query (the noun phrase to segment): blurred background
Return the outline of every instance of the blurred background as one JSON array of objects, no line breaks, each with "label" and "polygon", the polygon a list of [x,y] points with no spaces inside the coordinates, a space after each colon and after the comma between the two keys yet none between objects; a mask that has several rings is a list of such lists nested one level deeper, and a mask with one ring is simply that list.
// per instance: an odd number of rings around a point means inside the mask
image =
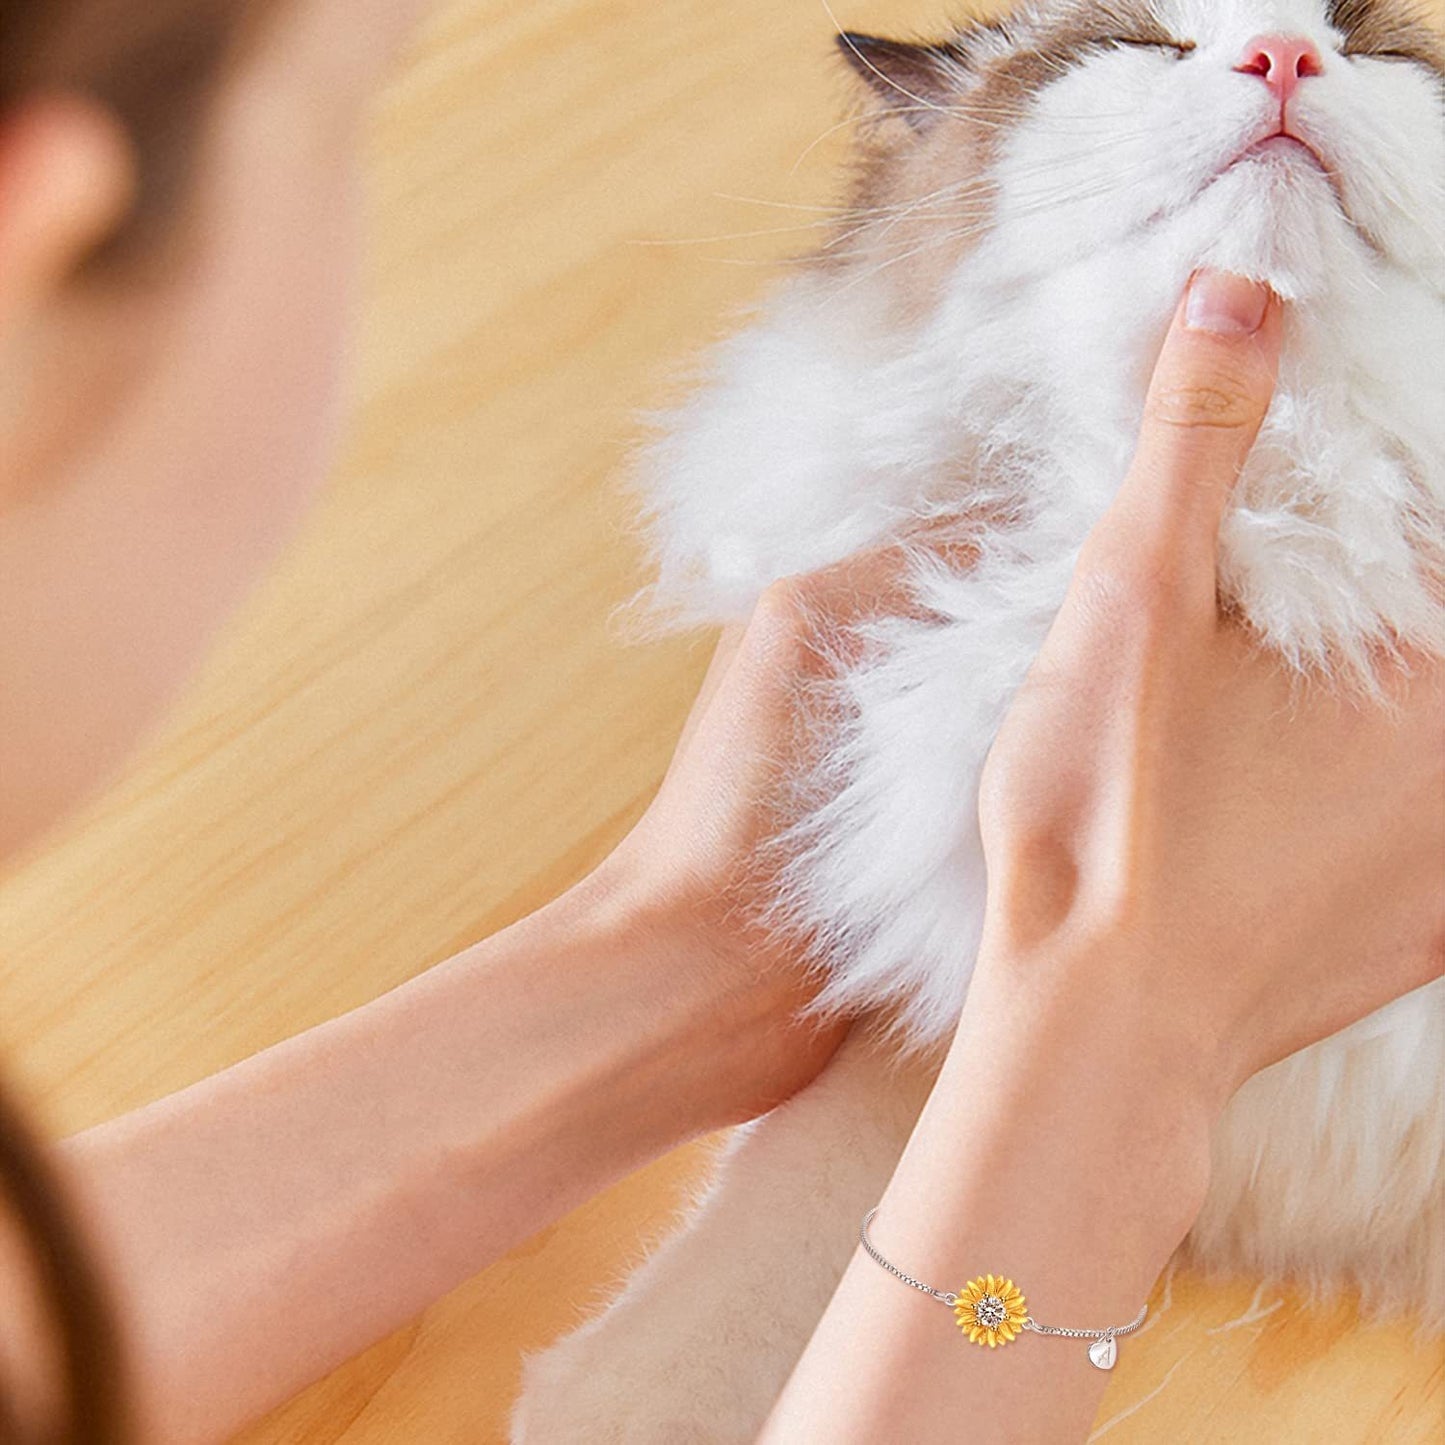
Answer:
[{"label": "blurred background", "polygon": [[[351,425],[329,489],[302,536],[249,605],[166,730],[107,795],[0,884],[0,1055],[52,1132],[69,1132],[150,1100],[374,996],[545,902],[602,857],[651,797],[706,661],[708,638],[629,644],[612,617],[644,577],[621,480],[642,412],[673,396],[691,358],[815,238],[815,211],[840,196],[850,84],[831,46],[835,27],[936,36],[950,13],[943,0],[786,0],[528,0],[453,0],[436,11],[377,107],[369,152],[369,243]],[[1137,1442],[1437,1442],[1445,1437],[1444,1348],[1399,1326],[1359,1327],[1347,1302],[1320,1312],[1246,1282],[1207,1285],[1179,1273],[1159,1288],[1154,1319],[1121,1365],[1093,1438]],[[521,1358],[583,1318],[707,1174],[707,1142],[663,1160],[542,1235],[248,1434],[247,1445],[501,1445]]]}]

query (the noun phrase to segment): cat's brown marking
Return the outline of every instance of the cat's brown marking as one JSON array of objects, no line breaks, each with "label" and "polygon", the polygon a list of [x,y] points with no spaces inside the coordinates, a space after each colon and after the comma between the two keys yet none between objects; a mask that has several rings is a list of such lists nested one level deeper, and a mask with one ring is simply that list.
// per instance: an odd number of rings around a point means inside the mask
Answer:
[{"label": "cat's brown marking", "polygon": [[[974,23],[940,44],[916,45],[857,36],[840,37],[851,64],[868,78],[872,94],[857,155],[851,211],[816,260],[821,269],[853,275],[842,284],[873,284],[903,325],[929,312],[943,283],[988,228],[994,198],[989,174],[1001,139],[1044,86],[1094,53],[1126,43],[1191,49],[1193,37],[1170,34],[1150,0],[1030,0],[999,20]],[[1331,0],[1328,16],[1344,37],[1344,54],[1418,63],[1445,77],[1445,40],[1410,0]]]},{"label": "cat's brown marking", "polygon": [[1445,78],[1445,40],[1438,31],[1409,0],[1331,0],[1330,21],[1346,37],[1345,54],[1398,58],[1419,63]]},{"label": "cat's brown marking", "polygon": [[838,50],[875,94],[880,107],[907,119],[913,128],[922,128],[936,108],[947,106],[956,77],[952,70],[961,60],[951,43],[920,44],[846,31],[837,35]]},{"label": "cat's brown marking", "polygon": [[1078,0],[1066,5],[1025,4],[1000,21],[974,24],[943,44],[911,47],[844,38],[845,50],[857,43],[854,65],[870,71],[871,108],[865,116],[857,161],[851,213],[817,259],[824,269],[856,271],[856,284],[875,274],[902,323],[927,313],[944,281],[987,229],[994,198],[988,174],[1001,140],[1039,90],[1092,54],[1123,42],[1167,46],[1189,40],[1167,32],[1149,0]]}]

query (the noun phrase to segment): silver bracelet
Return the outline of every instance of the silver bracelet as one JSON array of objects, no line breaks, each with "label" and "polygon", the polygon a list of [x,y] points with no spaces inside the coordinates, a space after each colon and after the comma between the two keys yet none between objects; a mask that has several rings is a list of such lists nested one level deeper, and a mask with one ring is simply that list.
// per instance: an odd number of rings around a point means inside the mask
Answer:
[{"label": "silver bracelet", "polygon": [[915,1279],[884,1257],[869,1238],[868,1229],[878,1211],[875,1207],[865,1216],[860,1231],[860,1243],[867,1254],[882,1268],[907,1285],[953,1308],[959,1327],[973,1343],[991,1348],[1012,1342],[1021,1332],[1068,1338],[1089,1339],[1088,1356],[1093,1366],[1106,1371],[1113,1368],[1117,1359],[1117,1340],[1140,1329],[1148,1313],[1147,1302],[1129,1325],[1099,1329],[1077,1329],[1038,1324],[1026,1311],[1025,1299],[1012,1280],[1000,1275],[991,1274],[974,1279],[957,1292],[937,1290]]}]

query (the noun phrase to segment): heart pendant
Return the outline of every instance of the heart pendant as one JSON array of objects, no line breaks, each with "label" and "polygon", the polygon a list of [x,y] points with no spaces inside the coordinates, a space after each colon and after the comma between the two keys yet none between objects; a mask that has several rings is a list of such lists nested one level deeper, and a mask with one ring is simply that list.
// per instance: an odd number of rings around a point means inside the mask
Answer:
[{"label": "heart pendant", "polygon": [[1115,1338],[1111,1335],[1095,1340],[1088,1348],[1088,1354],[1092,1364],[1100,1370],[1109,1371],[1114,1367],[1117,1357],[1117,1346]]}]

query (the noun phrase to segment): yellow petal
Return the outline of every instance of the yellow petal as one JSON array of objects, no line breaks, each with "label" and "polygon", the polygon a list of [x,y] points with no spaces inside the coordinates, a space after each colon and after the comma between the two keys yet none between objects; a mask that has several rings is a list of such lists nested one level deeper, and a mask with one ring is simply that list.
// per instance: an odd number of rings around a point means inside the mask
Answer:
[{"label": "yellow petal", "polygon": [[1007,1322],[1000,1326],[999,1333],[1006,1342],[1011,1342],[1016,1338],[1016,1333],[1009,1323]]}]

